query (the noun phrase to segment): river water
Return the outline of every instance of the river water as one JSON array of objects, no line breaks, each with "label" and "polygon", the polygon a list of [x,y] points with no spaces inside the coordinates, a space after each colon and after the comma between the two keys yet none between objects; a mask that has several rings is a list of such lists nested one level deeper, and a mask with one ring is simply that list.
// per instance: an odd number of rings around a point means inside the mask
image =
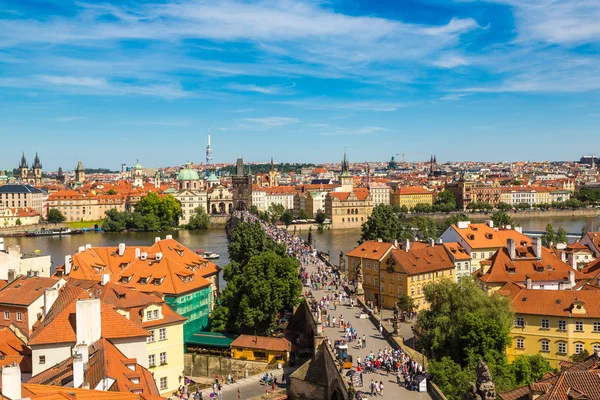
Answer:
[{"label": "river water", "polygon": [[[173,238],[192,250],[202,249],[215,252],[221,256],[218,260],[214,260],[215,264],[223,267],[228,263],[227,240],[224,229],[211,229],[213,230],[161,232],[160,234],[145,232],[115,233],[97,233],[91,232],[82,234],[59,237],[9,237],[5,239],[6,245],[19,244],[22,252],[27,253],[39,250],[41,254],[50,254],[54,268],[63,264],[65,255],[77,252],[78,248],[87,244],[94,246],[116,246],[120,243],[125,243],[129,246],[149,246],[154,242],[154,238],[159,235],[164,238],[168,234],[172,234]],[[337,262],[340,251],[346,252],[355,247],[360,236],[360,230],[331,230],[320,232],[313,230],[313,238],[317,249],[331,253],[333,263]],[[556,231],[561,226],[569,233],[579,233],[585,224],[594,224],[597,230],[599,218],[572,217],[548,218],[547,219],[539,218],[520,219],[516,221],[525,231],[544,231],[547,224],[551,223]],[[299,226],[296,233],[305,240],[308,233],[308,228]]]}]

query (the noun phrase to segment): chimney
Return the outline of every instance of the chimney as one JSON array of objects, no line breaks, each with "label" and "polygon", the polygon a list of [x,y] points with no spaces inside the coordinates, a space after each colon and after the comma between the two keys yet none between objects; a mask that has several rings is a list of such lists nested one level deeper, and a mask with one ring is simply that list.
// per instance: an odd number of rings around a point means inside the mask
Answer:
[{"label": "chimney", "polygon": [[576,270],[577,268],[577,264],[575,254],[571,252],[567,254],[568,263],[571,267],[572,268]]},{"label": "chimney", "polygon": [[458,229],[465,229],[470,225],[470,221],[458,221],[457,226]]},{"label": "chimney", "polygon": [[515,225],[514,230],[520,233],[522,233],[522,227],[520,226],[516,226]]},{"label": "chimney", "polygon": [[91,249],[92,247],[92,245],[90,244],[86,244],[85,247],[86,251],[87,249]]},{"label": "chimney", "polygon": [[566,249],[567,245],[567,244],[563,242],[561,243],[556,243],[556,249],[558,250],[562,250]]},{"label": "chimney", "polygon": [[507,246],[506,246],[511,260],[515,260],[516,258],[516,251],[515,240],[511,238],[508,238],[507,241]]},{"label": "chimney", "polygon": [[560,257],[562,262],[567,263],[567,255],[565,251],[561,251],[560,253]]},{"label": "chimney", "polygon": [[73,355],[78,354],[80,354],[83,360],[84,364],[88,362],[89,362],[89,349],[88,344],[82,343],[78,344],[73,347]]},{"label": "chimney", "polygon": [[170,239],[169,240],[173,239],[172,235],[166,235],[166,239]]},{"label": "chimney", "polygon": [[4,238],[0,238],[0,251],[4,251],[5,250],[4,243]]},{"label": "chimney", "polygon": [[161,240],[160,237],[155,237],[155,243],[159,242]]},{"label": "chimney", "polygon": [[569,282],[572,289],[575,285],[575,276],[574,271],[570,270],[569,272],[568,270],[568,276]]},{"label": "chimney", "polygon": [[391,242],[392,245],[396,248],[398,248],[398,243],[397,239],[393,239]]},{"label": "chimney", "polygon": [[52,306],[58,297],[59,292],[58,289],[54,288],[46,288],[44,292],[44,316],[47,316]]},{"label": "chimney", "polygon": [[79,246],[78,251],[80,253],[85,251],[85,246]]},{"label": "chimney", "polygon": [[491,228],[495,227],[494,226],[493,220],[486,220],[484,221],[487,226]]},{"label": "chimney", "polygon": [[119,256],[123,256],[125,251],[126,246],[125,243],[120,243],[118,246],[118,254]]},{"label": "chimney", "polygon": [[409,239],[405,239],[403,242],[403,249],[407,252],[409,252],[411,246],[410,241]]},{"label": "chimney", "polygon": [[99,298],[90,298],[77,300],[76,307],[76,329],[77,343],[85,343],[90,344],[94,343],[101,338],[101,303]]},{"label": "chimney", "polygon": [[73,364],[72,362],[73,370],[73,388],[80,388],[84,381],[84,363],[82,354],[76,352],[73,356]]},{"label": "chimney", "polygon": [[442,238],[438,238],[435,242],[437,244],[443,244],[443,240]]},{"label": "chimney", "polygon": [[142,261],[147,259],[148,254],[146,253],[148,252],[143,252],[140,254],[140,258]]},{"label": "chimney", "polygon": [[2,367],[1,381],[2,387],[2,398],[14,399],[14,400],[22,398],[21,387],[21,375],[20,366],[14,362],[12,364]]},{"label": "chimney", "polygon": [[505,225],[505,229],[509,230],[512,229],[512,225],[508,224],[510,225]]},{"label": "chimney", "polygon": [[140,248],[135,248],[135,256],[136,260],[138,258],[140,258],[141,252]]},{"label": "chimney", "polygon": [[435,242],[433,238],[429,238],[428,241],[428,245],[429,247],[433,247],[435,246]]},{"label": "chimney", "polygon": [[382,243],[383,242],[382,238],[377,238],[377,242]]},{"label": "chimney", "polygon": [[528,289],[532,289],[532,281],[530,277],[528,276],[526,276],[526,288]]},{"label": "chimney", "polygon": [[162,252],[157,252],[155,255],[155,259],[156,261],[160,261],[161,260],[163,255]]},{"label": "chimney", "polygon": [[542,257],[542,241],[540,237],[534,237],[532,240],[532,245],[533,251],[536,257],[536,258],[541,259]]},{"label": "chimney", "polygon": [[69,275],[72,267],[72,256],[70,255],[66,255],[65,257],[65,261],[64,266],[65,264],[64,271],[65,275]]},{"label": "chimney", "polygon": [[110,274],[102,274],[100,283],[103,287],[104,286],[110,281]]}]

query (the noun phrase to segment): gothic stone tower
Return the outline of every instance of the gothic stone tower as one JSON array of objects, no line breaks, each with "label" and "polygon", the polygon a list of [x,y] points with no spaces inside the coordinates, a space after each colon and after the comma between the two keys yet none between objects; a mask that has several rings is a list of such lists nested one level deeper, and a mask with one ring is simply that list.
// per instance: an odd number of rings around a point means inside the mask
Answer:
[{"label": "gothic stone tower", "polygon": [[244,173],[244,166],[242,158],[238,158],[236,164],[236,174],[232,176],[233,194],[233,209],[237,211],[249,211],[252,204],[252,175]]}]

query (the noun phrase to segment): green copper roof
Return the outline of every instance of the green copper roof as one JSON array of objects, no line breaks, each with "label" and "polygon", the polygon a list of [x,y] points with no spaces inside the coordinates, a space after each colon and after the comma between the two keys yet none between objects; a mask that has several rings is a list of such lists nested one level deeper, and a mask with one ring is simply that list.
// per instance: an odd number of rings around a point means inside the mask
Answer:
[{"label": "green copper roof", "polygon": [[229,335],[218,333],[199,331],[189,336],[185,341],[187,345],[197,345],[209,347],[229,347],[237,335]]},{"label": "green copper roof", "polygon": [[142,167],[139,163],[139,160],[137,160],[136,163],[133,168],[137,170],[140,169],[142,169]]},{"label": "green copper roof", "polygon": [[182,181],[194,180],[198,180],[200,179],[198,174],[196,170],[186,168],[182,170],[179,174],[177,178],[177,180]]},{"label": "green copper roof", "polygon": [[220,182],[220,179],[214,174],[216,173],[211,173],[209,177],[207,179],[208,182]]}]

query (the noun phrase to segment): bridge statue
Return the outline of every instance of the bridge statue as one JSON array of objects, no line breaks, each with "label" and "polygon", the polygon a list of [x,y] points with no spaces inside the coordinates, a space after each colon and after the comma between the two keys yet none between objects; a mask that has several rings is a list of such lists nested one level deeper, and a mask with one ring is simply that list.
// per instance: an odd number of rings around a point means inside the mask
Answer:
[{"label": "bridge statue", "polygon": [[496,391],[494,382],[492,381],[492,377],[489,368],[483,360],[479,359],[477,370],[477,384],[471,383],[471,388],[462,395],[462,400],[496,400]]},{"label": "bridge statue", "polygon": [[340,251],[339,260],[339,270],[342,277],[343,278],[346,271],[345,259],[343,251]]},{"label": "bridge statue", "polygon": [[362,260],[359,260],[355,267],[355,274],[354,278],[355,284],[355,291],[358,296],[364,295],[364,292],[362,284],[363,283],[362,264]]},{"label": "bridge statue", "polygon": [[400,327],[400,309],[397,303],[396,303],[393,310],[393,335],[399,335]]}]

